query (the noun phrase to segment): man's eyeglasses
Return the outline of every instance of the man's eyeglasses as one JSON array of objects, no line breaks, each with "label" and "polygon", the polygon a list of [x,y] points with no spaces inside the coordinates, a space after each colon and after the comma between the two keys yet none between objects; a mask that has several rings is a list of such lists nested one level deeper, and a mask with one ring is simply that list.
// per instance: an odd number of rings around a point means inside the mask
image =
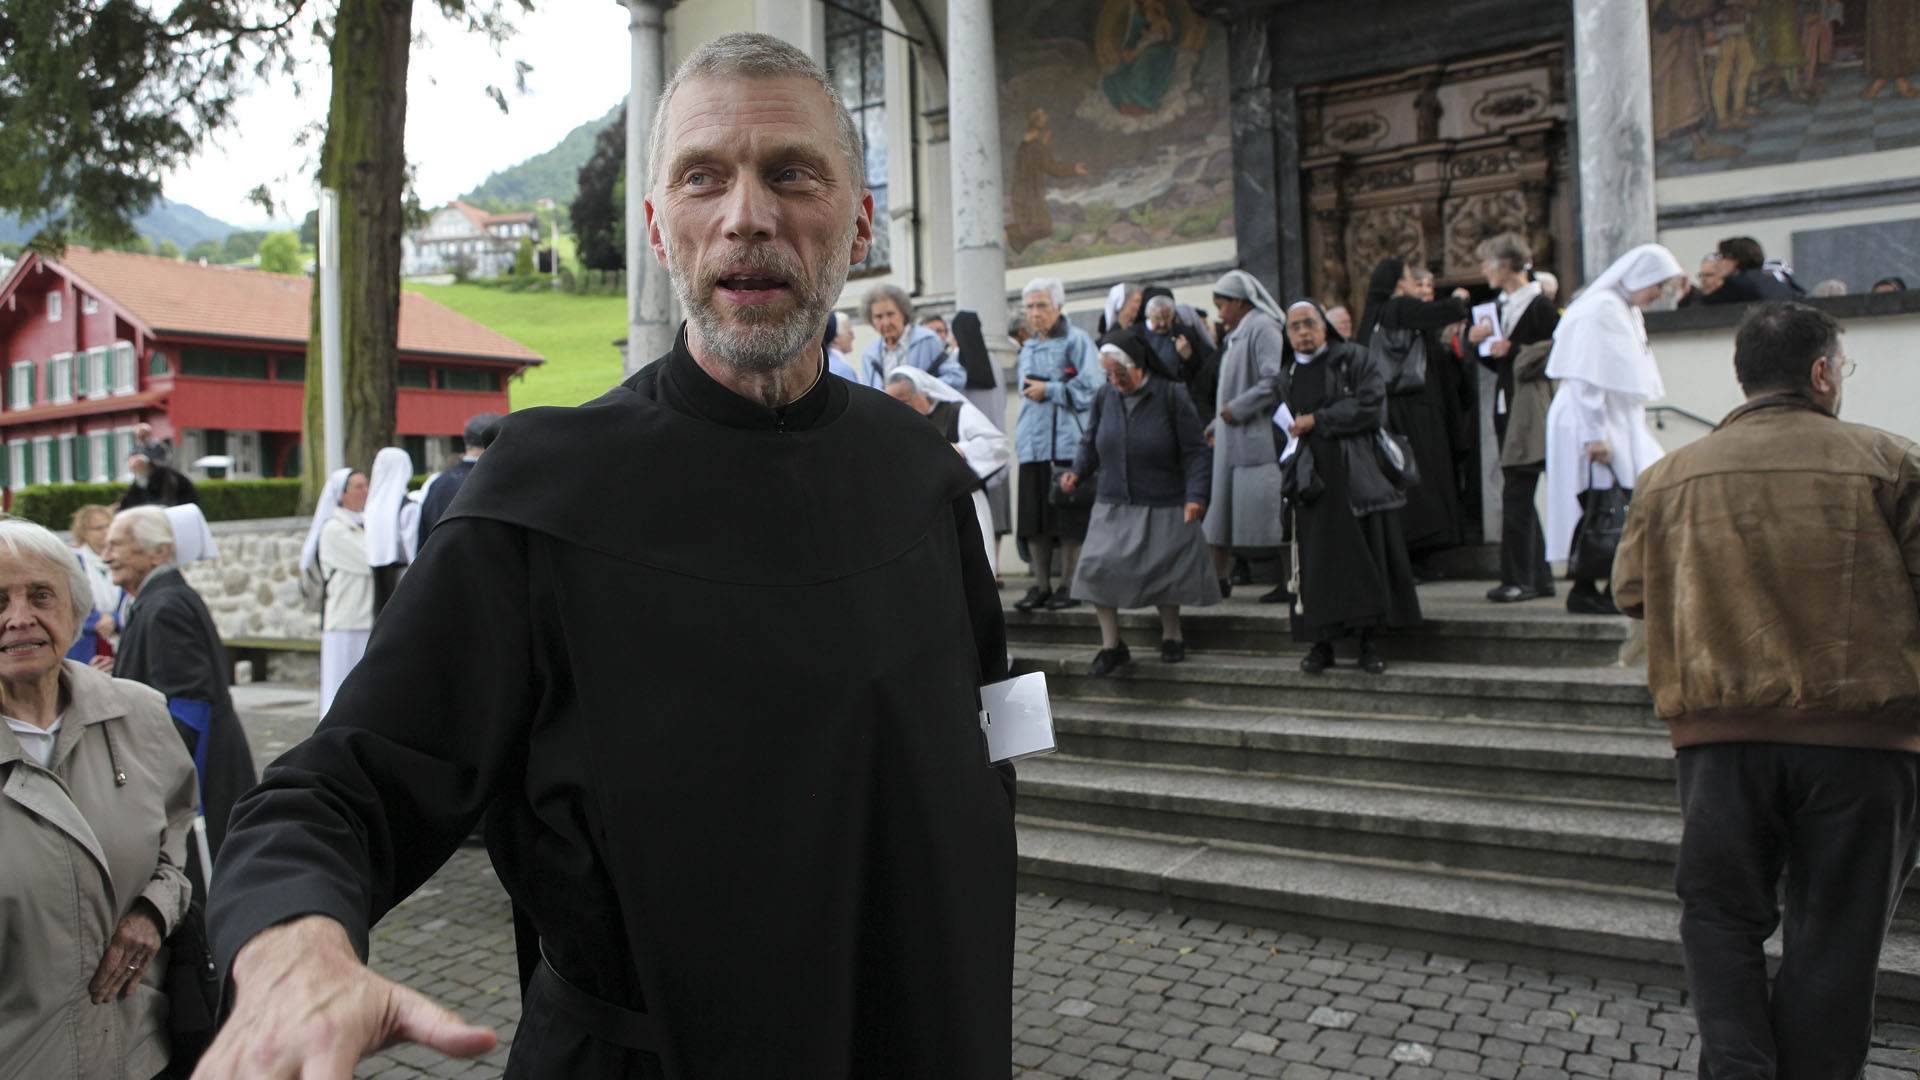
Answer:
[{"label": "man's eyeglasses", "polygon": [[1857,365],[1853,359],[1843,356],[1830,356],[1826,358],[1830,370],[1837,370],[1842,378],[1849,378],[1854,374]]}]

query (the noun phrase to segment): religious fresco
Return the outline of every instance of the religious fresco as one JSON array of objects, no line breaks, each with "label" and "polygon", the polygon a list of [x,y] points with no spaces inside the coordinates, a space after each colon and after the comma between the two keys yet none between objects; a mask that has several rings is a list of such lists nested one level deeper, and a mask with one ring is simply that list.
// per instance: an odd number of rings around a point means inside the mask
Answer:
[{"label": "religious fresco", "polygon": [[1658,176],[1677,177],[1813,160],[1920,145],[1920,0],[1651,0],[1652,100]]},{"label": "religious fresco", "polygon": [[1233,234],[1232,167],[1225,40],[1220,26],[1196,15],[1185,0],[995,0],[995,17],[1003,150],[1008,265],[1018,267],[1144,250]]}]

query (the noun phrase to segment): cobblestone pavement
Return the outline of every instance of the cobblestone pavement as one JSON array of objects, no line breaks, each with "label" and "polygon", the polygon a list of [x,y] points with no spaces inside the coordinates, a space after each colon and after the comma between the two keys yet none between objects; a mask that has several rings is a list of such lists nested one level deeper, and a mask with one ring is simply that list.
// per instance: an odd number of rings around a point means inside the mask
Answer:
[{"label": "cobblestone pavement", "polygon": [[[1237,1080],[1248,1077],[1320,1080],[1390,1077],[1394,1080],[1609,1078],[1613,1080],[1666,1080],[1693,1075],[1693,1024],[1680,991],[1238,925],[1026,893],[1018,900],[1017,947],[1012,991],[1013,1075],[1022,1078]],[[504,1040],[496,1052],[475,1061],[451,1061],[417,1047],[401,1046],[363,1062],[356,1076],[381,1080],[500,1076],[520,1009],[507,900],[483,850],[463,847],[436,876],[374,928],[371,964],[478,1023],[494,1025]],[[263,763],[312,728],[312,697],[277,687],[238,694],[256,755]],[[1920,1029],[1885,1023],[1878,1029],[1868,1080],[1920,1077]]]}]

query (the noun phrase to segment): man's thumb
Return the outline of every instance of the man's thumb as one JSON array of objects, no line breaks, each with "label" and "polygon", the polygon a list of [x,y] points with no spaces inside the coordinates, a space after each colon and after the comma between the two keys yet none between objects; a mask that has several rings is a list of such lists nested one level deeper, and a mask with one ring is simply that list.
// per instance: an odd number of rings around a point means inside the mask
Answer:
[{"label": "man's thumb", "polygon": [[452,1057],[468,1058],[487,1053],[499,1043],[498,1035],[492,1029],[471,1024],[410,988],[400,987],[396,989],[393,1005],[395,1010],[394,1039],[419,1043]]}]

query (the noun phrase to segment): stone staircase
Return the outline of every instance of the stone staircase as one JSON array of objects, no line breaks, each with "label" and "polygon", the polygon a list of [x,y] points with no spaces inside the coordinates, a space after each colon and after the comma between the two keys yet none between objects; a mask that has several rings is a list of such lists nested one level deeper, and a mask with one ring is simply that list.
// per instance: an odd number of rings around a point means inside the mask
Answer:
[{"label": "stone staircase", "polygon": [[[1380,639],[1391,669],[1377,678],[1358,671],[1347,643],[1336,666],[1318,677],[1299,672],[1284,610],[1257,604],[1258,588],[1183,617],[1190,659],[1174,666],[1158,662],[1158,620],[1151,612],[1122,614],[1122,632],[1135,661],[1107,679],[1086,675],[1099,638],[1091,608],[1022,614],[1011,609],[1027,582],[1010,580],[1005,599],[1015,671],[1048,673],[1060,752],[1019,763],[1020,882],[1025,889],[1649,983],[1683,985],[1671,875],[1682,826],[1675,806],[1673,754],[1638,667],[1618,666],[1628,620],[1570,616],[1556,599],[1501,607],[1484,601],[1485,582],[1440,582],[1420,589],[1428,622],[1421,630]],[[1883,957],[1881,1017],[1920,1019],[1920,894],[1910,887]]]}]

